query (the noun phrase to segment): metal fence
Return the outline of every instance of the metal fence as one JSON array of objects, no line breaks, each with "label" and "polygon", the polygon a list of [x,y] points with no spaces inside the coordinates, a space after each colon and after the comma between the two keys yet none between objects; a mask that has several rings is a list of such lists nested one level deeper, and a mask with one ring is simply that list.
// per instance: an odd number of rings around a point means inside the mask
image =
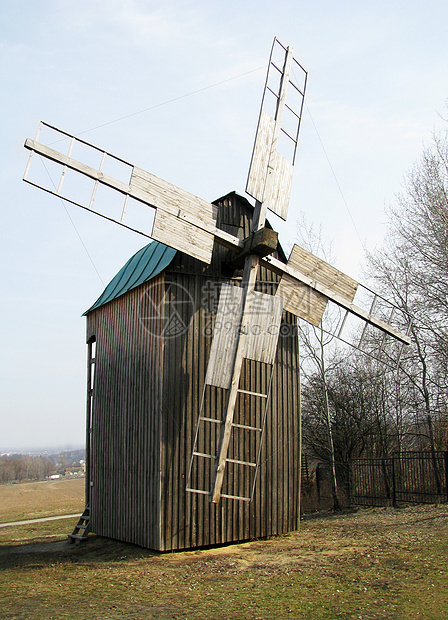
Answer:
[{"label": "metal fence", "polygon": [[441,451],[431,452],[407,452],[395,453],[389,458],[357,459],[350,460],[349,475],[349,490],[350,504],[354,505],[377,506],[395,506],[399,503],[443,503],[448,502],[448,451]]}]

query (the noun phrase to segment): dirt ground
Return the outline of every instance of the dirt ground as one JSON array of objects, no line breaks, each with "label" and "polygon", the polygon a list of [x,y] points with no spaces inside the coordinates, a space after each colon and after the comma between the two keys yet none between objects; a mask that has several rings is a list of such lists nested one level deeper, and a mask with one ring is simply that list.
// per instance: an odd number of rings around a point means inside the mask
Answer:
[{"label": "dirt ground", "polygon": [[0,485],[0,523],[58,515],[81,513],[84,507],[84,490],[85,478],[60,480],[15,484]]},{"label": "dirt ground", "polygon": [[379,508],[303,520],[301,530],[290,535],[215,548],[164,554],[155,553],[135,546],[90,535],[87,542],[77,545],[68,545],[64,537],[74,525],[66,520],[0,530],[0,618],[44,620],[65,618],[114,619],[255,619],[290,618],[308,620],[341,619],[350,620],[445,620],[448,616],[448,505],[410,507],[399,509]]}]

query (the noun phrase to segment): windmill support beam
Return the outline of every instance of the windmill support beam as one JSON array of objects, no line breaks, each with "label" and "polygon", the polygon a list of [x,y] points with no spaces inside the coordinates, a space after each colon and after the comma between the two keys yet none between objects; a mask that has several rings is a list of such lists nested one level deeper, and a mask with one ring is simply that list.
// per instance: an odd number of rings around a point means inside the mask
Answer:
[{"label": "windmill support beam", "polygon": [[[218,449],[215,469],[210,494],[210,502],[219,503],[224,476],[228,450],[231,434],[236,403],[239,390],[239,383],[246,345],[246,336],[250,324],[251,306],[253,299],[258,270],[262,258],[249,247],[244,266],[244,270],[241,284],[242,294],[241,317],[239,323],[238,340],[232,363],[232,379],[228,393],[225,409],[226,413],[221,432]],[[257,200],[255,205],[254,214],[250,238],[257,239],[263,239],[263,230],[265,230],[266,212],[265,205]],[[271,235],[268,235],[272,244],[274,239]]]},{"label": "windmill support beam", "polygon": [[[275,114],[275,118],[270,118],[268,122],[269,129],[266,136],[263,131],[258,130],[249,177],[257,187],[256,191],[248,191],[256,200],[250,238],[246,240],[242,253],[236,260],[245,260],[242,283],[243,295],[240,332],[232,365],[232,381],[227,398],[225,419],[221,433],[210,497],[211,502],[218,503],[220,498],[237,396],[245,346],[245,336],[244,331],[249,322],[250,307],[261,257],[272,253],[277,246],[266,253],[266,245],[274,244],[274,239],[270,239],[269,243],[260,242],[264,235],[265,227],[267,208],[277,212],[276,206],[281,206],[281,214],[285,217],[286,205],[289,200],[289,189],[286,200],[279,200],[278,192],[275,188],[277,181],[285,175],[278,173],[283,170],[282,160],[277,151],[293,55],[293,49],[288,47],[285,51],[284,65],[282,70]],[[256,154],[265,150],[266,139],[269,144],[266,158]],[[263,126],[263,110],[261,110],[259,129]],[[292,165],[286,166],[291,171]]]}]

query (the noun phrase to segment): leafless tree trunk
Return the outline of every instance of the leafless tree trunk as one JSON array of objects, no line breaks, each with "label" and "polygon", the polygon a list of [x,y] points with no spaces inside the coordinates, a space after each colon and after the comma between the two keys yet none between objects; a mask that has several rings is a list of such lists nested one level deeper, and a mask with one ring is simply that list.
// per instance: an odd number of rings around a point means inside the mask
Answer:
[{"label": "leafless tree trunk", "polygon": [[403,358],[402,368],[414,390],[415,400],[409,405],[417,419],[423,414],[427,427],[428,447],[434,455],[437,448],[433,421],[448,414],[447,392],[448,340],[448,133],[444,136],[435,136],[431,147],[425,150],[421,158],[407,176],[404,190],[397,198],[396,204],[389,209],[391,223],[384,247],[369,256],[369,272],[385,295],[392,298],[396,305],[413,316],[413,344]]}]

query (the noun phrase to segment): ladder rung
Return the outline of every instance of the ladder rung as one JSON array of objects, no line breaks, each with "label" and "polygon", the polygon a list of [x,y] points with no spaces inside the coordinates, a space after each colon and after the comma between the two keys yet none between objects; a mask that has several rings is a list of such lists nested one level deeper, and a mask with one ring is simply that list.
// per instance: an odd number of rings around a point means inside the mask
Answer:
[{"label": "ladder rung", "polygon": [[206,495],[209,495],[209,492],[207,491],[195,489],[190,488],[186,488],[186,491],[189,492]]},{"label": "ladder rung", "polygon": [[69,540],[73,540],[73,541],[77,540],[80,541],[84,541],[88,539],[88,537],[83,535],[71,534],[69,534],[68,537]]},{"label": "ladder rung", "polygon": [[236,500],[239,500],[249,502],[251,501],[251,498],[244,497],[238,496],[229,495],[225,494],[221,494],[221,497],[224,498]]},{"label": "ladder rung", "polygon": [[204,421],[220,424],[222,424],[222,421],[220,420],[207,417],[205,417],[201,416],[200,419]]},{"label": "ladder rung", "polygon": [[256,392],[248,391],[249,390],[238,389],[237,391],[240,393],[246,394],[263,398],[267,398],[267,394],[260,393]]},{"label": "ladder rung", "polygon": [[193,452],[193,456],[197,456],[206,458],[215,459],[216,459],[216,456],[213,456],[208,454],[197,452]]},{"label": "ladder rung", "polygon": [[249,466],[251,467],[255,467],[257,466],[256,463],[247,462],[238,460],[232,459],[227,458],[226,461],[231,463]]},{"label": "ladder rung", "polygon": [[245,425],[233,423],[232,426],[234,427],[243,429],[248,430],[257,431],[261,432],[262,429],[261,428]]},{"label": "ladder rung", "polygon": [[[72,533],[68,535],[68,541],[70,542],[87,540],[90,529],[90,508],[87,504],[84,509],[83,513],[79,518],[77,523]],[[80,534],[79,532],[83,532]]]}]

